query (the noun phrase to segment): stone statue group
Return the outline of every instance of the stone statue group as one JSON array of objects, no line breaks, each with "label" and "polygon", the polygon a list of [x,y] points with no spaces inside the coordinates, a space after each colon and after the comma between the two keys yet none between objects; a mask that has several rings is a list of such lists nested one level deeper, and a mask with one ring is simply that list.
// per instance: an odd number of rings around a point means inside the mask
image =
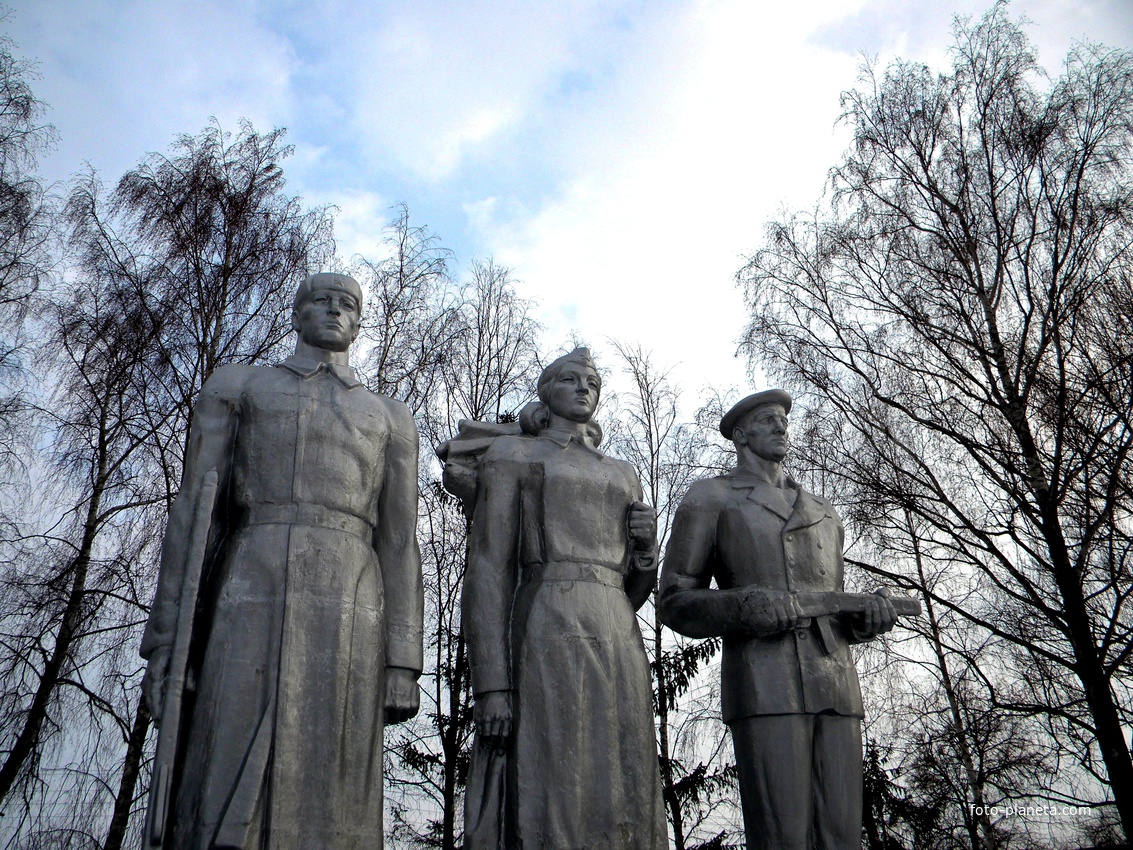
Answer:
[{"label": "stone statue group", "polygon": [[[383,730],[416,714],[422,659],[422,577],[416,536],[418,435],[407,407],[362,387],[347,359],[361,319],[362,292],[348,275],[322,273],[304,280],[293,301],[296,353],[273,367],[225,366],[208,379],[195,407],[180,493],[169,515],[157,592],[140,651],[148,661],[143,693],[160,729],[145,833],[148,845],[185,850],[371,850],[382,847]],[[588,350],[579,348],[544,368],[533,401],[512,426],[467,421],[437,452],[445,463],[444,485],[461,499],[472,520],[462,617],[472,674],[476,735],[465,808],[466,850],[658,850],[667,846],[648,664],[635,614],[657,586],[657,523],[632,466],[600,452],[601,430],[592,420],[602,387]],[[693,637],[722,636],[722,717],[733,737],[748,848],[859,848],[863,706],[848,645],[875,637],[918,608],[913,600],[843,592],[843,526],[831,503],[802,489],[783,473],[791,397],[770,389],[738,401],[719,425],[738,453],[735,470],[693,485],[676,513],[658,594],[661,617],[674,630]]]}]

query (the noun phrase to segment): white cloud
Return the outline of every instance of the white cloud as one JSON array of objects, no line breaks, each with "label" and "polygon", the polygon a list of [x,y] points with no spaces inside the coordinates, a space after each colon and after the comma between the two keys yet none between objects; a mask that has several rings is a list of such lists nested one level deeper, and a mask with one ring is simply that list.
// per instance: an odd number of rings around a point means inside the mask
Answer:
[{"label": "white cloud", "polygon": [[[524,281],[523,292],[540,297],[552,347],[576,331],[597,345],[608,335],[641,342],[666,362],[685,361],[677,376],[692,390],[708,381],[743,385],[743,367],[731,357],[744,315],[732,278],[744,255],[759,247],[764,222],[782,208],[813,204],[847,137],[835,127],[839,91],[853,85],[859,51],[939,62],[946,56],[952,13],[980,14],[987,1],[797,0],[787,4],[728,0],[566,0],[558,3],[428,0],[405,4],[321,0],[317,5],[247,0],[87,0],[43,0],[17,12],[12,30],[24,53],[43,61],[37,93],[50,102],[62,139],[52,176],[65,176],[89,159],[111,182],[148,150],[164,150],[177,133],[198,131],[213,113],[229,129],[244,115],[262,129],[286,123],[299,150],[286,166],[290,187],[309,202],[339,204],[337,231],[341,254],[378,255],[389,202],[400,199],[425,215],[463,259],[492,252]],[[1034,19],[1030,32],[1048,65],[1056,68],[1072,37],[1087,35],[1121,45],[1133,40],[1128,0],[1015,0],[1009,13]]]},{"label": "white cloud", "polygon": [[544,304],[553,344],[575,327],[589,340],[617,337],[641,342],[663,361],[683,363],[674,373],[692,392],[705,383],[743,386],[744,366],[732,357],[743,322],[742,297],[732,281],[745,253],[757,249],[764,223],[783,202],[808,205],[819,193],[844,138],[833,129],[841,83],[854,77],[854,59],[805,42],[812,25],[839,13],[843,4],[810,1],[777,13],[745,2],[698,4],[653,23],[606,99],[561,129],[558,148],[573,174],[555,198],[532,215],[497,216],[469,218],[500,260],[507,263]]},{"label": "white cloud", "polygon": [[[862,53],[880,53],[883,62],[897,54],[940,65],[946,60],[953,14],[981,14],[987,7],[983,0],[964,0],[950,4],[807,0],[784,4],[698,2],[667,8],[667,14],[643,19],[600,96],[560,113],[542,139],[565,176],[543,204],[531,210],[503,196],[489,207],[465,206],[469,224],[499,260],[514,268],[527,293],[540,297],[552,347],[575,330],[594,343],[611,336],[641,342],[666,363],[682,362],[675,374],[691,392],[706,384],[745,386],[745,366],[732,357],[746,315],[733,277],[747,255],[760,247],[764,224],[784,208],[805,209],[819,201],[829,170],[849,140],[847,128],[837,125],[840,92],[854,85]],[[1040,43],[1041,57],[1055,68],[1075,34],[1070,14],[1075,3],[1027,0],[1012,5],[1012,15],[1030,14],[1052,49]],[[1113,9],[1111,1],[1085,4]]]},{"label": "white cloud", "polygon": [[352,51],[357,55],[355,131],[368,147],[371,157],[390,156],[425,180],[437,181],[454,176],[467,156],[488,153],[491,143],[529,121],[555,93],[563,76],[572,71],[594,69],[590,59],[601,50],[616,29],[617,5],[593,0],[552,3],[517,2],[417,3],[393,11],[353,38]]},{"label": "white cloud", "polygon": [[499,205],[497,197],[492,196],[476,201],[466,202],[462,205],[462,209],[472,227],[479,231],[486,231],[493,227]]},{"label": "white cloud", "polygon": [[148,151],[166,149],[176,134],[198,132],[214,114],[226,129],[236,130],[238,117],[248,117],[260,130],[287,123],[292,107],[290,83],[296,60],[288,44],[261,24],[258,5],[248,0],[183,0],[155,3],[144,0],[89,0],[83,3],[46,0],[16,11],[11,28],[23,54],[40,61],[42,78],[34,89],[52,108],[49,118],[60,130],[61,145],[46,165],[53,177],[62,178],[79,169],[86,159],[113,181]]},{"label": "white cloud", "polygon": [[378,261],[386,257],[389,252],[388,247],[383,244],[383,230],[390,222],[389,201],[372,192],[358,190],[330,193],[319,201],[337,206],[334,226],[337,257],[348,263],[358,254],[372,261]]}]

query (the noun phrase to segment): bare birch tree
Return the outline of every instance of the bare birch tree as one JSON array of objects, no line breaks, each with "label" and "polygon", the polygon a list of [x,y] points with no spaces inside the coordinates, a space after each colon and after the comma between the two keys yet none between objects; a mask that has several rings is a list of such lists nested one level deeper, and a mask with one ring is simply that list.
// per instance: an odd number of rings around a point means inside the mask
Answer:
[{"label": "bare birch tree", "polygon": [[[1058,771],[1036,787],[1011,788],[1010,797],[1116,806],[1127,835],[1133,834],[1133,769],[1126,734],[1130,719],[1130,526],[1133,372],[1128,323],[1133,193],[1133,56],[1095,46],[1074,48],[1059,79],[1045,82],[1026,37],[1000,2],[977,23],[957,22],[950,72],[938,75],[912,62],[865,68],[859,87],[844,96],[845,119],[855,134],[843,162],[833,170],[831,207],[770,225],[765,245],[740,272],[752,313],[743,349],[792,389],[824,424],[831,492],[844,494],[852,529],[880,555],[865,567],[894,583],[918,590],[997,650],[994,669],[981,657],[982,687],[996,712],[1036,721],[1056,750]],[[961,597],[924,583],[908,557],[914,537],[924,564],[969,586]]]},{"label": "bare birch tree", "polygon": [[[95,775],[115,769],[113,732],[127,745],[134,726],[126,692],[134,689],[138,665],[124,660],[135,653],[136,628],[147,600],[137,594],[142,586],[135,559],[151,555],[161,493],[154,488],[144,451],[153,431],[141,414],[132,378],[155,333],[144,312],[84,278],[62,289],[51,313],[50,358],[41,351],[41,360],[58,364],[52,376],[55,390],[42,414],[55,445],[49,462],[55,473],[58,500],[71,503],[46,530],[26,534],[4,574],[2,697],[0,715],[7,744],[0,770],[0,796],[8,807],[23,846],[42,846],[50,839],[59,846],[77,846],[94,837],[101,828]],[[77,816],[83,807],[65,807],[59,819],[55,802],[61,794],[71,794],[96,811],[87,819]],[[74,741],[85,738],[100,742],[76,762]],[[69,837],[65,843],[57,833],[62,829]]]},{"label": "bare birch tree", "polygon": [[[146,785],[142,770],[149,717],[139,699],[137,646],[154,587],[157,537],[178,484],[191,404],[208,374],[224,361],[258,362],[276,353],[287,330],[291,294],[310,266],[318,266],[331,250],[329,219],[325,210],[307,210],[283,193],[281,130],[262,136],[245,124],[235,140],[213,125],[197,136],[178,139],[171,158],[152,153],[105,198],[95,174],[75,182],[66,209],[72,273],[45,305],[52,343],[42,349],[42,359],[55,364],[57,382],[43,412],[58,450],[53,462],[67,474],[62,521],[27,538],[47,541],[14,565],[12,599],[27,599],[5,622],[13,639],[32,637],[38,652],[15,652],[20,667],[6,670],[10,701],[4,720],[14,740],[0,769],[0,796],[20,789],[29,811],[47,813],[16,838],[35,846],[101,843],[106,850],[122,846]],[[43,782],[45,753],[66,758],[66,747],[50,745],[60,732],[100,741],[85,748],[97,760],[82,764],[50,763],[54,784]],[[87,797],[60,786],[58,776],[83,773]],[[77,703],[71,692],[82,693],[88,710],[66,724],[57,719]],[[38,793],[72,794],[71,808],[48,805]],[[87,824],[63,834],[53,829],[84,811]]]},{"label": "bare birch tree", "polygon": [[[0,489],[24,481],[22,457],[29,453],[31,428],[24,396],[28,381],[38,378],[28,360],[28,340],[24,325],[29,305],[49,271],[52,262],[53,204],[49,193],[36,172],[39,156],[51,146],[55,137],[54,127],[44,122],[46,107],[33,93],[30,82],[35,76],[34,64],[18,56],[16,45],[8,37],[0,37]],[[10,511],[0,507],[0,529],[18,510],[18,506]],[[0,506],[6,494],[0,491]]]},{"label": "bare birch tree", "polygon": [[[738,794],[735,773],[725,727],[719,722],[711,662],[721,647],[719,639],[690,640],[663,628],[654,601],[637,612],[648,650],[653,681],[663,799],[675,850],[721,847],[737,839],[735,810],[726,813],[727,801]],[[641,480],[646,501],[658,510],[658,540],[663,553],[677,505],[692,482],[714,472],[712,448],[701,428],[680,421],[680,391],[647,351],[617,340],[612,343],[628,386],[617,394],[616,426],[611,429],[609,450],[633,464]]]},{"label": "bare birch tree", "polygon": [[382,261],[358,260],[357,271],[370,296],[363,331],[369,350],[362,372],[371,388],[406,402],[414,412],[423,446],[419,485],[421,500],[419,531],[426,596],[426,668],[421,678],[423,707],[415,719],[389,731],[387,766],[391,839],[401,845],[455,849],[463,844],[463,802],[472,738],[472,699],[459,605],[465,565],[468,521],[455,498],[440,486],[440,468],[429,449],[454,436],[460,419],[511,421],[529,398],[537,378],[539,326],[531,316],[530,304],[516,295],[509,270],[490,261],[473,261],[470,280],[461,287],[450,277],[451,254],[427,228],[411,224],[407,208],[401,205],[385,234],[389,255]]}]

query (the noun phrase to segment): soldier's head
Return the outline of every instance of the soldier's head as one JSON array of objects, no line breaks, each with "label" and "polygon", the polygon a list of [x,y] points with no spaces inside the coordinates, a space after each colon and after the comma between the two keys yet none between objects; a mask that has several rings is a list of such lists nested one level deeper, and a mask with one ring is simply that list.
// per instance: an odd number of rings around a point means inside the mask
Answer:
[{"label": "soldier's head", "polygon": [[537,386],[538,397],[553,413],[569,421],[586,422],[592,417],[599,399],[602,382],[588,348],[579,347],[555,360],[542,371]]},{"label": "soldier's head", "polygon": [[747,397],[731,408],[721,420],[720,427],[721,433],[732,441],[741,455],[746,450],[762,459],[775,462],[782,462],[786,456],[788,444],[787,436],[789,424],[788,416],[793,401],[787,392],[777,389],[771,389]]},{"label": "soldier's head", "polygon": [[299,285],[293,301],[292,328],[297,331],[301,340],[312,347],[341,352],[347,351],[359,332],[362,302],[362,289],[354,279],[344,274],[323,272],[311,275]]}]

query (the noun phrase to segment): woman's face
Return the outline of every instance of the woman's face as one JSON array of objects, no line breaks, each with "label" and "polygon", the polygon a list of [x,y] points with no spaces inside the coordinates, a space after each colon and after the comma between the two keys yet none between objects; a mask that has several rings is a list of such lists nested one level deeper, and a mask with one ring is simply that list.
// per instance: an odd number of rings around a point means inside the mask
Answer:
[{"label": "woman's face", "polygon": [[595,410],[598,401],[600,384],[597,375],[592,368],[568,362],[559,372],[551,385],[546,402],[552,413],[567,420],[580,423],[589,421]]}]

